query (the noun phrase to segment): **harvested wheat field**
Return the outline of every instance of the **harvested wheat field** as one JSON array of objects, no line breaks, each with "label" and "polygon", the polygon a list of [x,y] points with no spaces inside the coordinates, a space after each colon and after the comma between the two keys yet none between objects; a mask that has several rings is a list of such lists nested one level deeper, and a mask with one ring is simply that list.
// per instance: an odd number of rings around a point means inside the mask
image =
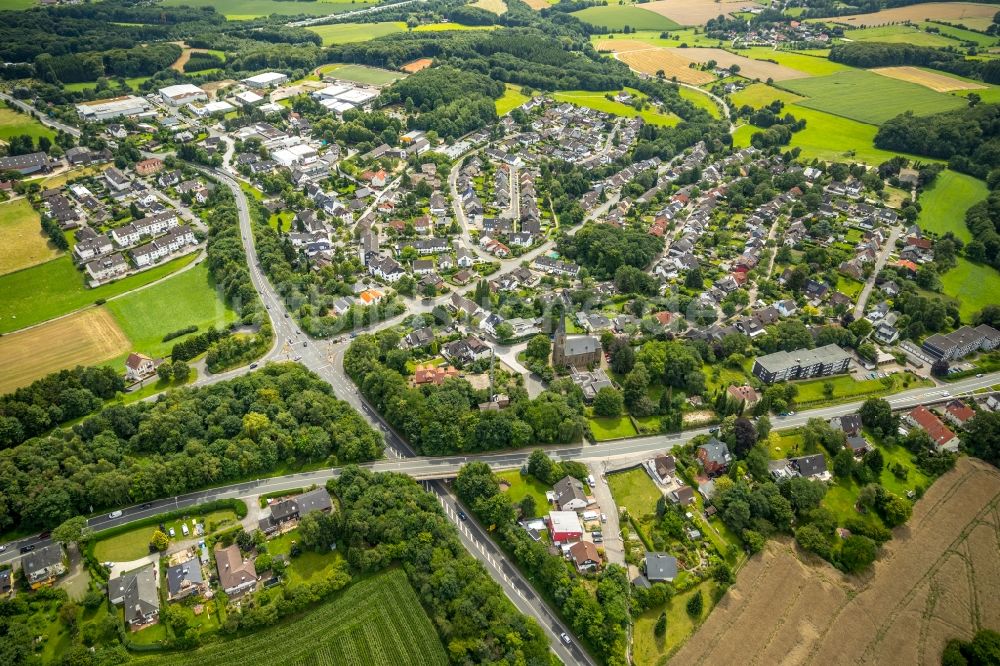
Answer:
[{"label": "harvested wheat field", "polygon": [[916,22],[927,20],[943,20],[955,23],[963,23],[963,19],[973,19],[972,24],[964,23],[977,29],[980,22],[974,19],[991,19],[997,11],[997,5],[961,2],[933,2],[902,7],[897,7],[873,13],[847,15],[829,19],[819,19],[823,21],[832,21],[858,27],[877,26],[909,21]]},{"label": "harvested wheat field", "polygon": [[470,5],[475,7],[500,15],[507,11],[507,6],[505,0],[478,0]]},{"label": "harvested wheat field", "polygon": [[660,47],[654,47],[645,41],[629,39],[617,39],[611,38],[609,39],[600,39],[595,42],[595,50],[603,52],[611,52],[622,53],[630,51],[649,50],[658,48]]},{"label": "harvested wheat field", "polygon": [[917,84],[938,92],[948,92],[958,90],[985,89],[986,86],[976,83],[962,80],[943,74],[920,69],[916,67],[905,66],[891,67],[876,68],[869,71],[888,77]]},{"label": "harvested wheat field", "polygon": [[79,365],[94,365],[126,353],[129,348],[129,340],[105,308],[92,308],[30,329],[0,336],[0,393],[6,393],[53,372]]},{"label": "harvested wheat field", "polygon": [[717,17],[721,14],[728,14],[752,7],[758,7],[757,3],[747,0],[658,0],[641,5],[641,8],[657,13],[685,26],[700,26]]},{"label": "harvested wheat field", "polygon": [[552,5],[546,0],[525,0],[525,4],[526,4],[532,9],[539,11],[546,8],[550,7]]},{"label": "harvested wheat field", "polygon": [[807,73],[770,62],[751,59],[744,56],[736,55],[722,49],[712,48],[688,48],[670,47],[668,50],[679,56],[694,62],[703,64],[713,59],[720,67],[727,68],[737,64],[740,68],[738,74],[743,77],[765,81],[769,78],[778,81],[810,77]]},{"label": "harvested wheat field", "polygon": [[[681,82],[696,85],[701,85],[717,79],[712,73],[695,69],[690,67],[692,61],[671,53],[670,49],[655,47],[646,47],[638,49],[629,50],[616,54],[616,57],[634,70],[655,76],[659,69],[663,71],[667,79],[675,78]],[[609,40],[607,41],[624,42],[633,40]]]},{"label": "harvested wheat field", "polygon": [[420,58],[407,63],[401,67],[401,70],[408,73],[414,73],[430,67],[434,61],[430,58]]},{"label": "harvested wheat field", "polygon": [[979,628],[1000,626],[1000,597],[994,591],[1000,576],[1000,471],[977,459],[961,458],[954,470],[938,480],[916,505],[909,525],[897,529],[870,573],[857,577],[847,577],[826,563],[811,556],[798,554],[792,542],[773,542],[741,570],[735,583],[706,621],[675,655],[674,664],[938,664],[944,644],[951,638],[970,639]]}]

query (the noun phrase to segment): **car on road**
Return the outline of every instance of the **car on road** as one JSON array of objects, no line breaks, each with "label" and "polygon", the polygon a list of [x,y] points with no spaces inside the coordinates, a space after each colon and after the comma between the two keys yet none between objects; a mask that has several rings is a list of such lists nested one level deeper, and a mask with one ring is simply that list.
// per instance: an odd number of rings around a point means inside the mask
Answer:
[{"label": "car on road", "polygon": [[719,431],[719,427],[713,427],[708,430],[708,431],[710,434],[714,434],[718,432]]},{"label": "car on road", "polygon": [[148,509],[152,507],[152,504],[148,502],[147,502],[141,505],[140,509]]},{"label": "car on road", "polygon": [[787,416],[793,416],[797,413],[794,411],[789,411],[788,413],[787,411]]},{"label": "car on road", "polygon": [[35,548],[34,544],[31,544],[23,546],[19,549],[21,554],[32,552]]},{"label": "car on road", "polygon": [[303,341],[303,347],[307,347],[308,345],[307,341]]},{"label": "car on road", "polygon": [[602,523],[606,523],[607,521],[607,517],[605,513],[601,513],[601,521]]},{"label": "car on road", "polygon": [[974,376],[977,378],[981,378],[983,377],[983,373],[978,373]]},{"label": "car on road", "polygon": [[254,362],[256,363],[251,363],[249,367],[251,370],[256,368],[258,367],[258,363]]},{"label": "car on road", "polygon": [[117,510],[108,514],[108,518],[113,519],[120,517],[124,514],[121,510]]},{"label": "car on road", "polygon": [[465,521],[467,520],[467,515],[462,510],[458,510],[457,514],[460,520]]},{"label": "car on road", "polygon": [[561,632],[560,634],[560,638],[563,643],[568,646],[572,645],[572,641],[569,635],[565,632]]},{"label": "car on road", "polygon": [[590,484],[591,488],[596,487],[596,482],[593,475],[591,474],[592,475],[588,475],[587,480],[589,486]]},{"label": "car on road", "polygon": [[947,397],[951,395],[950,393],[951,392],[946,390],[941,392],[941,395]]},{"label": "car on road", "polygon": [[6,551],[6,545],[0,545],[0,552],[2,552]]}]

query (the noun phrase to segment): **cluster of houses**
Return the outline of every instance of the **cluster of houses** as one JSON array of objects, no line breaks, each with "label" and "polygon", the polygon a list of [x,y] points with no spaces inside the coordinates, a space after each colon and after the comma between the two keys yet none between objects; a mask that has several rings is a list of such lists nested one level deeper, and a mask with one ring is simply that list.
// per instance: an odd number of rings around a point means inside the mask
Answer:
[{"label": "cluster of houses", "polygon": [[598,504],[590,494],[590,487],[576,477],[566,476],[554,484],[551,490],[545,493],[551,509],[543,519],[525,521],[521,523],[533,540],[541,541],[541,530],[547,530],[552,548],[575,565],[579,571],[594,571],[602,567],[604,561],[602,524],[605,519]]}]

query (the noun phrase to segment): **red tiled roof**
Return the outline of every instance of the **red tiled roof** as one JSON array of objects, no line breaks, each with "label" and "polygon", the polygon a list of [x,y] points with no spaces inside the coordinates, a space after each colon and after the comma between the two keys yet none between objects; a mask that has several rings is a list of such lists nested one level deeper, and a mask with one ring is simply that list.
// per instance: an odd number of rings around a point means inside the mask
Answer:
[{"label": "red tiled roof", "polygon": [[909,417],[928,433],[931,438],[938,446],[942,446],[952,440],[955,436],[951,430],[941,422],[941,420],[922,405],[920,405],[910,412]]}]

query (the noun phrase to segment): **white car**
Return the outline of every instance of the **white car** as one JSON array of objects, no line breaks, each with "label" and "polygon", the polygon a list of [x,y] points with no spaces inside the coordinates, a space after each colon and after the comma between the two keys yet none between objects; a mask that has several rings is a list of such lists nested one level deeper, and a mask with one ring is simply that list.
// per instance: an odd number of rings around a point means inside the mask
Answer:
[{"label": "white car", "polygon": [[118,510],[110,513],[108,516],[109,519],[114,519],[122,516],[123,514],[122,510]]}]

